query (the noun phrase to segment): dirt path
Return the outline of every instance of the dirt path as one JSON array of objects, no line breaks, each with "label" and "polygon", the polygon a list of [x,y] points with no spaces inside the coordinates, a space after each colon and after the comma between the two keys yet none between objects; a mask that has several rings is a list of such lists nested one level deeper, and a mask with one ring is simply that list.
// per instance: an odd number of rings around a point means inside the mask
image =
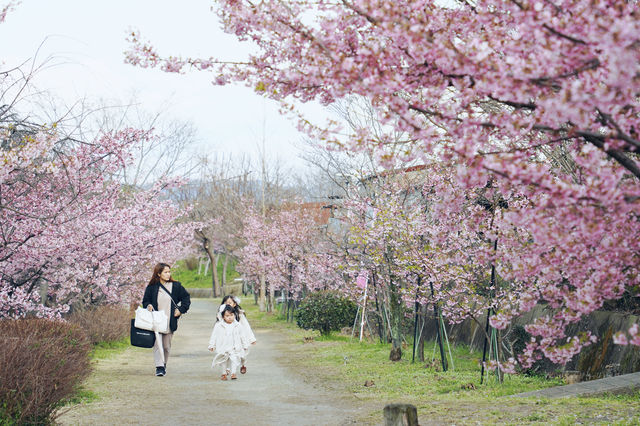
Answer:
[{"label": "dirt path", "polygon": [[239,376],[239,380],[224,382],[220,380],[218,372],[210,368],[212,356],[206,350],[217,303],[209,299],[194,299],[190,311],[180,322],[180,327],[174,337],[166,377],[155,377],[151,350],[132,347],[112,358],[99,360],[85,387],[98,395],[99,399],[94,402],[75,406],[58,419],[59,423],[75,425],[115,424],[194,425],[200,424],[303,425],[338,425],[351,423],[362,413],[357,402],[350,395],[340,395],[306,381],[287,367],[286,351],[282,350],[282,336],[271,330],[254,330],[258,340],[249,357],[247,374]]}]

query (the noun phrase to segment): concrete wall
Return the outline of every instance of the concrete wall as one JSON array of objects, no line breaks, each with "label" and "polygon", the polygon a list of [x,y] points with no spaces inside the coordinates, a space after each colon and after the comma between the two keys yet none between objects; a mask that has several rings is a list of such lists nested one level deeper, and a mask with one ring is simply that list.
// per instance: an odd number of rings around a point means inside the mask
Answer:
[{"label": "concrete wall", "polygon": [[[213,298],[213,292],[212,288],[186,288],[192,298]],[[229,284],[225,285],[225,294],[237,295],[241,295],[242,291],[242,284],[241,283],[237,284]]]},{"label": "concrete wall", "polygon": [[[623,346],[613,344],[613,336],[617,331],[626,330],[634,323],[640,322],[640,317],[615,312],[597,311],[586,317],[578,323],[569,326],[567,331],[569,335],[582,331],[590,330],[598,338],[598,342],[585,348],[564,367],[547,362],[537,364],[541,371],[551,372],[559,370],[579,372],[582,380],[586,380],[609,376],[636,372],[640,371],[640,350],[634,346]],[[447,330],[450,342],[462,343],[468,345],[474,350],[482,351],[484,339],[484,317],[481,325],[469,320],[457,325],[447,325]],[[521,326],[544,314],[547,307],[539,306],[532,311],[525,314],[514,322],[514,326]],[[427,322],[426,333],[426,339],[434,340],[436,336],[436,321],[431,317]],[[516,330],[513,325],[508,336],[511,341],[515,340]]]}]

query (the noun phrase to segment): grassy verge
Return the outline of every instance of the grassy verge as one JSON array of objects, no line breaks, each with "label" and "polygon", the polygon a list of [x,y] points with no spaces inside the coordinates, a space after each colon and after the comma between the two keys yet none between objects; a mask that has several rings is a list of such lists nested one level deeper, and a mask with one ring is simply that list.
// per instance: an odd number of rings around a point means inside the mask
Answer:
[{"label": "grassy verge", "polygon": [[[172,267],[172,277],[177,281],[181,282],[184,287],[189,288],[210,288],[212,285],[212,270],[210,267],[207,274],[198,274],[198,269],[196,268],[191,270],[187,268],[185,262],[179,261]],[[235,262],[230,260],[227,268],[226,281],[227,283],[231,283],[234,279],[239,277],[239,275],[235,269]],[[223,266],[221,261],[217,266],[218,272],[218,276],[221,277]]]},{"label": "grassy verge", "polygon": [[[293,344],[289,357],[299,374],[308,374],[332,388],[351,395],[368,406],[374,407],[368,416],[359,420],[363,423],[379,424],[384,404],[395,402],[411,403],[417,406],[421,424],[461,424],[475,422],[490,424],[574,424],[578,423],[613,424],[640,424],[640,393],[629,395],[611,395],[593,398],[540,399],[532,398],[510,398],[509,395],[564,384],[561,380],[521,375],[508,375],[501,385],[492,376],[481,386],[479,382],[479,353],[462,346],[453,347],[455,370],[440,372],[437,363],[411,363],[411,347],[404,350],[402,361],[392,362],[388,360],[390,345],[375,343],[361,343],[344,335],[321,337],[316,332],[304,331],[285,321],[277,314],[261,313],[256,306],[247,303],[245,308],[252,327],[276,329],[284,333]],[[425,357],[431,357],[432,345],[425,345]]]},{"label": "grassy verge", "polygon": [[81,387],[76,390],[73,396],[63,401],[60,405],[61,407],[80,404],[89,403],[99,400],[98,396],[95,392],[88,390],[81,386]]},{"label": "grassy verge", "polygon": [[[101,359],[105,359],[113,357],[121,353],[130,346],[129,338],[126,337],[116,341],[106,342],[100,342],[94,345],[89,355],[92,361],[96,361]],[[71,397],[61,402],[60,406],[66,406],[94,402],[98,400],[99,398],[97,394],[81,385],[75,391]]]},{"label": "grassy verge", "polygon": [[94,345],[93,349],[90,354],[91,359],[95,360],[109,358],[121,353],[130,346],[129,338],[128,336],[119,340],[110,342],[100,342]]}]

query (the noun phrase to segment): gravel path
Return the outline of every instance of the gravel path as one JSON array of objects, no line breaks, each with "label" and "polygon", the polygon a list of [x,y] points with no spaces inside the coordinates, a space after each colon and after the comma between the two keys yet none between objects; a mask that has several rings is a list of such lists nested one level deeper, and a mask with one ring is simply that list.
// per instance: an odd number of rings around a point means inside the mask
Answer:
[{"label": "gravel path", "polygon": [[247,374],[239,376],[238,380],[224,382],[219,379],[219,373],[210,368],[212,356],[206,351],[217,302],[210,299],[194,299],[190,311],[181,321],[172,343],[172,351],[165,377],[155,377],[151,350],[132,347],[112,358],[100,360],[84,387],[98,394],[98,401],[75,406],[58,418],[59,423],[73,425],[117,424],[192,425],[204,424],[271,425],[337,425],[354,423],[364,409],[349,395],[340,395],[307,381],[287,366],[285,339],[275,331],[254,329],[258,342],[250,351]]}]

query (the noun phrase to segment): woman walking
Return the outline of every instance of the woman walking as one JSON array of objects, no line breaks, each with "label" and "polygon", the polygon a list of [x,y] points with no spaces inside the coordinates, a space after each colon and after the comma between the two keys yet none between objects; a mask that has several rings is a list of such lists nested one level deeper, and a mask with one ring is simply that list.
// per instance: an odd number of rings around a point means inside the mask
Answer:
[{"label": "woman walking", "polygon": [[166,373],[166,366],[171,346],[171,341],[173,334],[176,330],[179,317],[183,314],[187,312],[190,306],[190,295],[182,286],[180,282],[174,281],[171,277],[171,269],[169,265],[164,263],[158,263],[154,268],[153,274],[151,279],[145,290],[142,303],[143,307],[151,311],[156,310],[163,311],[167,317],[169,322],[168,333],[164,334],[157,334],[156,341],[153,350],[154,360],[156,368],[156,376],[164,376]]}]

